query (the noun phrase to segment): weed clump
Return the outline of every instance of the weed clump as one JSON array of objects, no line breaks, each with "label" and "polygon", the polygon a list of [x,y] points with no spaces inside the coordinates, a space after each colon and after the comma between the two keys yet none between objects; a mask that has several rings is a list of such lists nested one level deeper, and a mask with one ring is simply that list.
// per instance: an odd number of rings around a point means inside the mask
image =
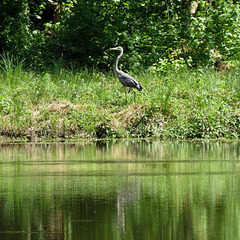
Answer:
[{"label": "weed clump", "polygon": [[110,138],[114,136],[114,132],[115,132],[110,126],[109,124],[102,122],[101,123],[97,123],[95,127],[96,137],[100,139],[105,138]]}]

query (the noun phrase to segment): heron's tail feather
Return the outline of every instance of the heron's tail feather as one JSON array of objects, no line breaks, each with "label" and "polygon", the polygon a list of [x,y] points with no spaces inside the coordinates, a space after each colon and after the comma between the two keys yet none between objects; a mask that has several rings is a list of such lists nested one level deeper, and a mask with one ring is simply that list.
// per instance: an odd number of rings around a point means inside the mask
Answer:
[{"label": "heron's tail feather", "polygon": [[140,91],[144,90],[143,89],[143,87],[139,84],[137,84],[136,88]]}]

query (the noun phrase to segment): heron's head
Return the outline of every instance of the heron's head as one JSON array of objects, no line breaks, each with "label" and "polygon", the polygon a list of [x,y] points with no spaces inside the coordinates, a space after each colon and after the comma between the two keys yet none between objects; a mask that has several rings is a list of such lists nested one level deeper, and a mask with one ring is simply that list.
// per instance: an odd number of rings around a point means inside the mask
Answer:
[{"label": "heron's head", "polygon": [[112,48],[108,49],[110,50],[116,50],[123,51],[123,48],[120,46]]}]

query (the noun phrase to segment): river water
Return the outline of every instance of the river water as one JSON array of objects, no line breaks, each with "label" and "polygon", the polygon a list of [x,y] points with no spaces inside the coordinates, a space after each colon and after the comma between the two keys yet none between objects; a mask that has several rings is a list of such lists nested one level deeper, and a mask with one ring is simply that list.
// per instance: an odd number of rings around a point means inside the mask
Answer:
[{"label": "river water", "polygon": [[48,240],[107,240],[124,239],[128,240],[187,239],[240,239],[240,142],[171,142],[126,140],[120,141],[64,143],[26,144],[0,144],[0,239],[29,240],[37,239]]}]

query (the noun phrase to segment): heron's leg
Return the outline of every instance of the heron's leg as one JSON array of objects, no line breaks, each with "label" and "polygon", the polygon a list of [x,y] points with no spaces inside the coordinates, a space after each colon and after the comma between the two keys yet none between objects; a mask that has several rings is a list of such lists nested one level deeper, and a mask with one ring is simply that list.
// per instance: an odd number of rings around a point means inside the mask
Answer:
[{"label": "heron's leg", "polygon": [[135,102],[135,98],[136,94],[135,91],[131,88],[129,88],[129,93],[131,90],[134,94],[134,100]]},{"label": "heron's leg", "polygon": [[126,104],[127,102],[127,98],[126,87],[124,85],[124,90],[126,98]]}]

